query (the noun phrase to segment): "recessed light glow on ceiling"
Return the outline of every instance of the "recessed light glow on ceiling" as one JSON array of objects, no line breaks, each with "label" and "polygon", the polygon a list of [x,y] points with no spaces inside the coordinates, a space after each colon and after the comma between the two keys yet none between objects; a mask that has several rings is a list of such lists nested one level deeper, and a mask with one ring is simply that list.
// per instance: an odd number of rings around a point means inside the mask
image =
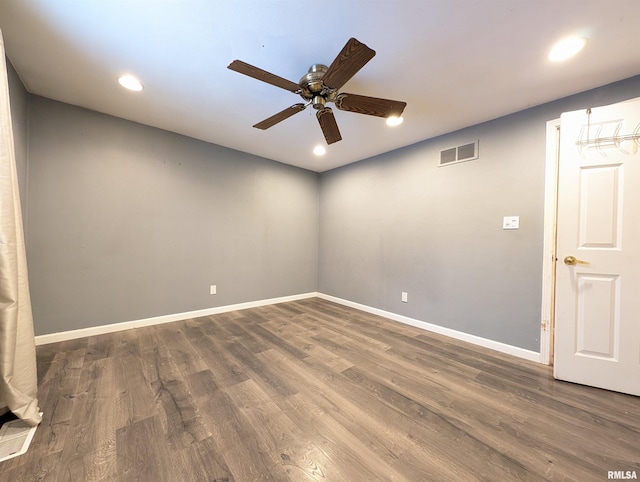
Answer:
[{"label": "recessed light glow on ceiling", "polygon": [[586,39],[578,37],[569,37],[560,41],[553,46],[548,55],[549,60],[556,62],[567,60],[577,54],[586,44]]},{"label": "recessed light glow on ceiling", "polygon": [[134,91],[139,91],[143,90],[143,87],[139,80],[133,76],[128,74],[120,77],[118,79],[119,84],[125,88]]},{"label": "recessed light glow on ceiling", "polygon": [[397,126],[403,123],[403,117],[393,116],[391,116],[386,119],[387,126]]},{"label": "recessed light glow on ceiling", "polygon": [[326,153],[326,149],[325,147],[321,145],[317,145],[313,150],[313,153],[317,156],[321,156],[325,154]]}]

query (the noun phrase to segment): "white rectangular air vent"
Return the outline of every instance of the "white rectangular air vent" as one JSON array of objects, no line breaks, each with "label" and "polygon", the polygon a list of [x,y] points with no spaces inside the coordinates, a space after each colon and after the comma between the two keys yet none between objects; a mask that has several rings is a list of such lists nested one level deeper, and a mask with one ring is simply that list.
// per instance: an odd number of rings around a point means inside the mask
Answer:
[{"label": "white rectangular air vent", "polygon": [[443,166],[451,164],[463,162],[478,159],[479,155],[479,140],[474,142],[443,150],[440,153],[440,161],[439,166]]}]

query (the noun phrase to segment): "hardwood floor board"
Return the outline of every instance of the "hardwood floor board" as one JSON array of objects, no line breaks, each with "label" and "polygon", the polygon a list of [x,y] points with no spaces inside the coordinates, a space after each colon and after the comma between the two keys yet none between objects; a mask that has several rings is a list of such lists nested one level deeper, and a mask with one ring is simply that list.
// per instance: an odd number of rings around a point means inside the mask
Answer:
[{"label": "hardwood floor board", "polygon": [[[364,326],[369,329],[373,330],[382,329],[392,329],[395,333],[402,334],[407,331],[412,332],[416,328],[390,320],[381,316],[376,315],[355,310],[339,304],[328,301],[320,300],[316,300],[319,302],[308,303],[312,300],[300,300],[301,306],[306,306],[307,315],[322,321],[328,325],[351,330],[356,332],[358,331],[353,329],[357,326]],[[364,319],[365,323],[361,323]]]},{"label": "hardwood floor board", "polygon": [[233,482],[235,479],[221,455],[221,451],[216,444],[213,437],[211,437],[202,441],[194,443],[187,449],[184,452],[189,455],[191,465],[199,468],[203,476],[194,480],[204,480],[212,482]]},{"label": "hardwood floor board", "polygon": [[507,477],[511,480],[535,480],[535,475],[530,473],[521,462],[501,452],[494,447],[487,445],[468,432],[455,426],[448,418],[409,398],[372,378],[354,367],[343,372],[344,376],[353,384],[360,387],[382,403],[399,412],[415,422],[414,432],[421,432],[425,438],[447,452],[456,452],[460,454],[459,463],[476,472],[480,478],[495,480],[501,477]]},{"label": "hardwood floor board", "polygon": [[172,323],[160,330],[155,329],[159,334],[159,342],[165,345],[170,351],[172,361],[176,364],[179,371],[183,376],[206,369],[207,365],[197,352],[195,352],[189,340],[185,335],[186,324],[178,322],[174,327]]},{"label": "hardwood floor board", "polygon": [[[483,366],[488,366],[487,357],[483,358],[476,358],[476,352],[459,347],[455,350],[451,351],[443,347],[442,343],[438,344],[430,342],[428,339],[411,336],[405,332],[398,332],[393,330],[393,326],[379,321],[373,325],[368,325],[366,319],[360,319],[355,315],[346,325],[345,329],[361,334],[369,339],[384,342],[389,348],[394,348],[400,352],[407,350],[416,350],[422,353],[437,354],[446,353],[447,357],[454,359],[460,358],[466,364],[471,367],[481,370]],[[526,376],[530,373],[520,372],[516,374],[509,374],[508,376],[516,380],[522,376]]]},{"label": "hardwood floor board", "polygon": [[116,431],[124,422],[125,416],[117,411],[115,387],[117,387],[116,372],[112,358],[103,358],[90,363],[87,368],[87,373],[90,373],[95,389],[95,398],[92,410],[92,417],[84,420],[87,424],[93,425],[91,429],[87,428],[87,432],[93,430],[94,438],[92,446],[93,451],[86,453],[83,457],[88,481],[114,480],[117,474],[116,445]]},{"label": "hardwood floor board", "polygon": [[183,328],[183,332],[185,337],[190,341],[201,337],[206,335],[205,334],[202,329],[201,324],[209,322],[208,318],[198,318],[192,319],[185,320]]},{"label": "hardwood floor board", "polygon": [[171,452],[170,456],[172,477],[168,480],[183,481],[232,482],[235,480],[221,456],[219,450],[213,441],[212,437],[203,440],[195,442],[182,450]]},{"label": "hardwood floor board", "polygon": [[311,356],[317,359],[336,372],[340,372],[353,366],[353,363],[343,358],[334,352],[316,343],[314,343],[308,338],[298,335],[289,335],[289,339],[297,343],[306,352]]},{"label": "hardwood floor board", "polygon": [[[156,405],[152,390],[144,374],[143,360],[135,347],[136,354],[122,354],[113,358],[116,383],[114,393],[116,401],[115,414],[118,428],[126,426],[132,423],[152,417],[156,412]],[[128,349],[134,350],[134,345],[130,344]]]},{"label": "hardwood floor board", "polygon": [[[529,376],[509,376],[511,383],[561,401],[590,410],[596,411],[603,415],[616,416],[621,413],[623,420],[629,421],[622,410],[613,412],[609,409],[613,403],[622,409],[626,406],[631,411],[637,410],[637,397],[612,392],[555,380],[552,374],[552,367],[514,358],[512,362],[515,374],[520,370],[525,370],[529,371]],[[508,355],[488,350],[485,359],[492,363],[481,366],[483,374],[492,374],[501,379],[505,379],[510,366]],[[449,360],[449,351],[459,351],[458,345],[459,341],[454,340],[450,343],[441,343],[436,336],[436,340],[429,340],[429,352],[433,353],[437,351],[443,360]],[[470,351],[481,354],[475,346],[470,345]],[[419,335],[419,339],[428,339],[423,335]],[[640,427],[640,419],[636,426]]]},{"label": "hardwood floor board", "polygon": [[287,341],[286,338],[282,338],[266,328],[262,324],[253,326],[253,334],[268,343],[270,346],[275,347],[297,358],[302,359],[308,356],[305,352]]},{"label": "hardwood floor board", "polygon": [[153,352],[147,352],[146,356],[153,356],[153,362],[156,372],[155,380],[150,383],[156,403],[157,409],[164,431],[164,437],[173,451],[186,447],[197,441],[201,441],[211,436],[210,432],[203,423],[197,406],[180,371],[174,361],[168,348],[163,345],[154,347]]},{"label": "hardwood floor board", "polygon": [[[640,455],[640,433],[624,425],[613,422],[580,409],[538,394],[534,391],[529,391],[512,387],[499,380],[492,380],[491,384],[498,387],[500,393],[511,392],[516,394],[519,400],[526,399],[532,409],[541,412],[542,417],[535,417],[542,419],[543,417],[551,424],[564,426],[567,434],[580,433],[583,438],[580,451],[587,450],[594,460],[605,456],[626,458],[629,463]],[[532,425],[539,427],[541,420],[536,420]],[[571,442],[571,436],[566,440]]]},{"label": "hardwood floor board", "polygon": [[257,435],[251,425],[242,414],[239,408],[235,406],[232,400],[223,388],[208,397],[199,398],[200,409],[211,431],[215,445],[220,451],[220,455],[226,463],[235,479],[241,481],[259,481],[286,480],[286,476],[279,466],[269,465],[269,458],[261,451],[257,441]]},{"label": "hardwood floor board", "polygon": [[169,458],[169,452],[166,445],[154,441],[162,440],[163,434],[160,420],[156,415],[143,419],[137,420],[117,430],[116,434],[118,481],[165,481],[172,480],[169,476],[171,468],[166,462]]},{"label": "hardwood floor board", "polygon": [[201,357],[214,377],[214,380],[217,385],[223,387],[239,383],[248,379],[245,369],[236,363],[224,350],[223,341],[207,335],[199,337],[192,340],[190,342],[196,351]]},{"label": "hardwood floor board", "polygon": [[226,328],[226,324],[230,322],[235,318],[227,311],[226,313],[221,313],[198,318],[194,320],[201,331],[206,335],[214,337],[219,340],[226,341],[229,336],[233,336]]},{"label": "hardwood floor board", "polygon": [[519,401],[514,405],[494,395],[484,395],[481,389],[465,382],[464,376],[456,376],[454,372],[441,377],[439,371],[422,374],[413,370],[407,370],[405,364],[393,362],[390,354],[386,353],[382,363],[375,363],[372,368],[367,362],[357,364],[365,368],[370,377],[449,420],[453,425],[509,457],[521,461],[528,471],[552,480],[567,473],[573,473],[579,481],[589,474],[583,470],[584,461],[576,461],[572,454],[564,453],[565,457],[556,457],[563,443],[548,444],[548,436],[537,437],[538,429],[543,428],[545,434],[550,433],[572,434],[570,427],[565,427],[566,431],[560,428],[556,421],[541,417],[536,420],[536,426],[528,426],[529,414],[536,411],[534,406],[521,411]]},{"label": "hardwood floor board", "polygon": [[345,306],[334,302],[317,298],[309,298],[292,302],[291,305],[296,306],[298,311],[304,314],[325,317],[339,318],[346,321],[353,313],[345,317]]},{"label": "hardwood floor board", "polygon": [[253,353],[258,353],[270,348],[270,344],[255,336],[251,333],[252,329],[251,327],[254,323],[249,316],[241,316],[236,312],[232,317],[229,313],[224,313],[209,317],[209,321],[216,329],[216,337],[227,342],[235,342],[240,344]]},{"label": "hardwood floor board", "polygon": [[275,305],[271,305],[260,307],[260,317],[261,323],[256,323],[260,325],[267,323],[271,324],[275,324],[279,326],[288,325],[295,321],[299,320],[301,316],[305,316],[303,312],[302,314],[292,312],[289,310],[285,310],[277,304]]},{"label": "hardwood floor board", "polygon": [[73,414],[69,426],[69,432],[74,435],[65,439],[60,461],[62,472],[76,474],[81,471],[82,477],[77,476],[77,480],[87,480],[83,461],[86,454],[95,451],[97,442],[95,418],[97,415],[96,411],[97,391],[95,363],[89,363],[82,366],[76,393]]},{"label": "hardwood floor board", "polygon": [[251,378],[259,381],[271,391],[275,396],[286,397],[296,394],[298,390],[288,382],[286,377],[281,377],[274,373],[274,372],[268,364],[264,364],[261,360],[238,343],[233,342],[231,343],[226,343],[225,347],[234,358],[251,373]]},{"label": "hardwood floor board", "polygon": [[137,336],[137,343],[136,350],[139,355],[142,374],[146,383],[149,387],[158,380],[159,373],[157,364],[156,349],[160,346],[165,346],[160,337],[161,329],[154,326],[150,326],[142,329],[136,329]]},{"label": "hardwood floor board", "polygon": [[[624,414],[623,408],[616,412],[610,411],[610,406],[615,404],[612,398],[609,404],[609,411],[604,400],[597,401],[604,390],[570,384],[560,381],[553,381],[558,387],[563,386],[569,390],[562,389],[557,392],[542,389],[536,385],[530,386],[507,382],[506,385],[504,379],[487,372],[482,372],[476,377],[479,384],[498,385],[497,389],[501,390],[504,386],[510,386],[509,392],[519,397],[525,397],[535,402],[547,402],[556,410],[560,412],[570,412],[580,419],[587,421],[596,421],[598,425],[624,425],[624,429],[639,432],[636,422],[627,423]],[[590,392],[592,397],[592,403],[588,402],[586,396]],[[575,397],[571,397],[571,393],[575,393]]]},{"label": "hardwood floor board", "polygon": [[[591,438],[579,431],[573,433],[569,432],[565,424],[559,424],[545,432],[545,436],[540,436],[540,417],[533,417],[522,426],[521,430],[513,432],[513,438],[525,448],[527,447],[540,453],[547,458],[555,470],[551,471],[555,476],[552,480],[562,479],[562,474],[569,474],[578,481],[601,480],[602,476],[593,476],[603,467],[615,467],[622,466],[632,468],[634,462],[637,470],[640,466],[637,462],[637,454],[630,459],[615,454],[616,448],[611,448],[614,454],[602,454],[607,442],[600,441]],[[514,428],[508,424],[503,430],[507,432]]]},{"label": "hardwood floor board", "polygon": [[[321,328],[318,326],[307,326],[303,323],[301,318],[293,320],[285,319],[274,319],[263,323],[261,326],[268,330],[277,336],[282,336],[285,332],[287,340],[292,335],[305,335],[309,333],[317,333]],[[304,349],[304,346],[298,348]]]},{"label": "hardwood floor board", "polygon": [[213,315],[213,316],[222,321],[222,320],[237,319],[242,318],[246,316],[246,310],[233,310]]},{"label": "hardwood floor board", "polygon": [[251,334],[252,323],[249,317],[239,317],[233,319],[227,320],[224,325],[227,332],[233,340],[241,344],[249,351],[255,354],[266,350],[270,348],[270,346],[262,340],[256,337]]},{"label": "hardwood floor board", "polygon": [[[640,419],[630,420],[627,413],[637,407],[637,397],[621,394],[556,380],[552,376],[551,369],[545,377],[541,376],[533,383],[514,383],[523,389],[534,393],[539,396],[543,396],[550,400],[560,403],[584,413],[588,413],[600,419],[607,420],[611,423],[623,425],[640,433]],[[505,379],[486,369],[478,378],[479,383],[484,383],[486,378],[490,384],[490,377],[497,377],[498,381]],[[619,409],[615,411],[610,410],[611,405],[616,405]]]},{"label": "hardwood floor board", "polygon": [[90,476],[86,471],[87,467],[85,464],[85,458],[91,457],[91,453],[86,453],[84,454],[77,454],[76,456],[69,458],[64,458],[57,462],[58,467],[58,474],[55,480],[62,481],[86,481],[90,480]]},{"label": "hardwood floor board", "polygon": [[41,425],[49,428],[34,436],[32,443],[47,453],[58,452],[62,450],[74,412],[74,406],[76,402],[76,395],[85,353],[84,349],[67,352],[61,352],[56,355],[39,388],[38,396],[43,414],[43,419]]},{"label": "hardwood floor board", "polygon": [[[467,355],[466,358],[474,367],[474,363],[486,363],[493,359],[498,360],[502,357],[508,356],[466,343],[441,335],[430,333],[425,334],[424,330],[407,325],[402,325],[378,316],[365,313],[358,313],[350,317],[347,323],[336,323],[337,317],[345,308],[339,305],[332,304],[331,308],[327,311],[335,316],[326,319],[338,326],[346,325],[342,328],[363,334],[376,341],[383,340],[387,344],[401,350],[406,348],[415,347],[424,350],[430,348],[441,352],[444,345],[446,354],[454,357],[461,352]],[[526,361],[523,364],[515,363],[513,356],[508,358],[512,360],[510,366],[516,365],[515,370],[523,370],[514,375],[507,374],[517,380],[532,373],[548,375],[545,367]],[[497,367],[501,368],[503,366],[498,362]],[[487,351],[492,354],[487,356]]]},{"label": "hardwood floor board", "polygon": [[227,389],[228,395],[240,409],[257,434],[260,450],[264,452],[270,456],[272,464],[279,465],[295,480],[303,480],[316,481],[326,479],[325,473],[328,462],[326,455],[315,446],[289,418],[272,399],[273,398],[252,380],[248,380]]},{"label": "hardwood floor board", "polygon": [[111,355],[112,348],[115,344],[115,338],[113,333],[108,333],[87,338],[87,349],[85,357],[86,362],[96,361],[107,358]]},{"label": "hardwood floor board", "polygon": [[366,442],[360,440],[328,414],[322,411],[318,411],[315,405],[309,403],[307,398],[299,394],[279,402],[280,407],[285,410],[291,420],[299,426],[304,427],[306,434],[323,453],[328,460],[325,464],[324,469],[325,476],[329,481],[338,480],[350,481],[355,480],[369,480],[376,481],[391,480],[404,481],[409,480],[400,472],[375,455],[370,449]]},{"label": "hardwood floor board", "polygon": [[113,357],[121,355],[130,355],[137,356],[139,352],[138,333],[136,329],[126,330],[112,333],[112,338],[108,356]]},{"label": "hardwood floor board", "polygon": [[76,399],[76,393],[83,361],[85,349],[80,349],[68,353],[62,352],[56,353],[40,383],[38,394],[40,407],[43,412],[43,419],[31,442],[30,451],[23,455],[4,462],[0,464],[0,470],[9,470],[34,463],[37,458],[53,453],[61,453],[70,430],[70,424]]},{"label": "hardwood floor board", "polygon": [[386,351],[380,350],[375,347],[364,342],[360,339],[355,339],[348,336],[333,332],[327,330],[321,334],[311,336],[310,338],[314,343],[344,360],[351,365],[356,365],[358,360],[366,353],[369,357],[373,357],[377,359],[378,355]]},{"label": "hardwood floor board", "polygon": [[[426,335],[420,335],[421,341],[425,341],[428,345],[405,344],[393,347],[400,353],[412,353],[416,348],[418,353],[428,353],[429,361],[438,356],[449,364],[456,361],[463,365],[471,367],[503,381],[508,380],[514,384],[521,386],[529,390],[535,390],[538,394],[553,391],[555,399],[562,393],[563,388],[566,384],[559,383],[551,378],[548,368],[542,370],[532,363],[528,364],[521,364],[512,370],[504,362],[495,357],[485,355],[485,360],[480,359],[480,355],[475,350],[457,350],[454,358],[445,347],[432,341],[426,341]],[[597,404],[598,397],[593,397],[593,389],[587,388],[581,398],[587,407],[592,408]],[[576,403],[576,389],[569,390],[572,406]],[[383,333],[377,336],[385,337]],[[422,360],[426,361],[423,354]]]},{"label": "hardwood floor board", "polygon": [[[617,425],[570,405],[566,405],[561,402],[553,400],[538,391],[520,388],[526,383],[512,383],[497,375],[480,372],[470,384],[474,387],[469,396],[477,403],[483,403],[488,407],[492,404],[496,407],[501,394],[504,399],[515,402],[507,412],[520,415],[521,419],[528,420],[535,414],[540,413],[528,426],[534,432],[541,430],[557,434],[560,439],[566,434],[582,433],[585,439],[579,451],[586,451],[591,459],[597,459],[608,452],[611,458],[601,461],[611,464],[619,461],[621,456],[632,457],[638,444],[633,440],[640,436],[628,427],[617,429]],[[440,381],[446,384],[446,379],[456,379],[457,373],[441,366],[434,375],[444,370],[446,377]],[[614,435],[603,435],[600,430],[602,426],[608,426]],[[425,363],[434,363],[434,357],[430,354]],[[377,366],[371,373],[379,373],[384,368]],[[484,393],[488,394],[480,400],[474,394]],[[628,442],[618,440],[621,432]],[[458,380],[454,387],[462,386],[463,380]],[[457,370],[464,370],[467,364],[462,364]],[[496,389],[492,388],[495,383],[501,385]],[[516,396],[508,397],[503,395],[512,393]],[[539,439],[538,443],[544,445],[544,439]],[[571,436],[567,436],[566,442],[571,442]],[[442,363],[452,363],[450,359]],[[442,399],[440,393],[436,399]],[[557,427],[564,427],[560,432]],[[485,378],[492,377],[490,381]]]},{"label": "hardwood floor board", "polygon": [[16,459],[10,459],[4,462],[0,463],[0,472],[1,480],[11,482],[43,482],[55,482],[69,480],[63,477],[60,471],[60,467],[57,462],[60,454],[60,451],[33,459],[29,463],[12,468],[10,462]]},{"label": "hardwood floor board", "polygon": [[193,373],[187,376],[187,382],[190,392],[194,398],[202,397],[209,395],[218,389],[218,386],[210,369],[206,369],[199,372]]},{"label": "hardwood floor board", "polygon": [[391,346],[382,340],[368,335],[356,328],[351,328],[348,322],[343,323],[339,322],[340,318],[336,319],[331,316],[319,312],[312,314],[306,314],[297,318],[293,324],[307,327],[310,331],[317,331],[321,329],[323,333],[330,331],[343,336],[348,336],[355,340],[359,340],[367,345],[371,345],[382,351],[388,350]]},{"label": "hardwood floor board", "polygon": [[283,302],[264,306],[265,311],[272,313],[278,313],[278,316],[287,315],[291,315],[296,316],[304,313],[305,309],[294,302]]},{"label": "hardwood floor board", "polygon": [[254,309],[248,310],[242,310],[242,316],[244,324],[250,323],[251,324],[260,324],[270,320],[267,316],[264,316],[260,310],[263,308],[268,308],[268,306],[263,307],[259,307]]},{"label": "hardwood floor board", "polygon": [[[617,466],[621,464],[628,466],[632,463],[632,459],[621,457],[621,455],[636,451],[637,443],[632,441],[635,435],[631,433],[627,434],[630,441],[626,444],[616,440],[616,436],[612,436],[611,440],[599,440],[602,438],[590,438],[587,431],[591,429],[597,431],[593,435],[595,436],[603,422],[597,423],[593,425],[589,428],[584,425],[577,425],[570,420],[564,420],[564,431],[555,432],[561,436],[567,433],[572,434],[577,432],[583,433],[587,436],[584,444],[578,449],[582,452],[587,451],[587,454],[591,460],[598,460],[601,465]],[[541,425],[552,433],[560,420],[556,417],[554,419],[555,409],[548,413],[548,418],[540,418],[528,427],[533,432],[541,428]],[[613,447],[608,458],[601,455],[603,451],[602,446],[603,441],[606,447]],[[376,367],[368,367],[368,370],[373,373],[379,373],[381,366]],[[539,439],[534,442],[538,447],[545,446],[544,439]],[[492,373],[491,376],[500,379],[502,383],[506,384],[507,382],[497,374]],[[576,473],[580,473],[579,464],[571,466]],[[534,413],[537,409],[536,404],[532,404],[528,409]],[[566,453],[567,457],[580,461],[580,459],[575,459],[575,454],[570,453]],[[571,435],[565,441],[569,446],[576,445],[571,443]],[[517,398],[521,406],[522,405],[523,393]],[[474,364],[467,361],[465,366],[473,366]],[[429,354],[429,361],[433,360],[432,354]],[[531,392],[533,396],[539,396],[535,392]],[[399,347],[398,351],[407,352]],[[521,384],[526,386],[526,381]],[[597,440],[599,441],[592,443],[589,442]],[[614,457],[614,453],[618,455],[618,457]],[[464,369],[464,365],[460,368]],[[484,383],[485,386],[489,384]],[[586,462],[579,462],[583,464]]]},{"label": "hardwood floor board", "polygon": [[[379,352],[373,356],[373,362],[372,366],[367,366],[367,371],[377,374],[385,368],[384,364],[390,364],[391,361],[387,353]],[[394,373],[392,379],[397,380],[401,373],[405,372],[404,367],[400,367],[400,371]],[[431,394],[431,397],[438,399],[442,398],[443,392],[436,392]],[[356,363],[362,364],[364,359],[365,364],[367,361],[365,355],[360,355]],[[370,355],[370,353],[364,350],[355,349],[353,353],[358,354],[365,354]],[[381,359],[382,363],[377,363],[375,359]],[[357,344],[350,341],[348,342],[352,345]],[[508,450],[508,444],[503,446]],[[492,407],[486,406],[489,410]],[[426,380],[422,379],[423,384]],[[541,467],[544,468],[544,463]],[[433,386],[429,388],[433,389]],[[481,416],[483,414],[477,414]],[[521,453],[520,455],[526,455]]]},{"label": "hardwood floor board", "polygon": [[[376,457],[392,467],[398,464],[402,466],[402,472],[412,480],[475,480],[472,474],[455,466],[449,455],[443,454],[433,447],[410,435],[413,425],[411,421],[403,418],[401,414],[389,410],[385,407],[377,406],[376,401],[368,398],[366,394],[359,394],[341,374],[333,371],[312,357],[293,361],[274,351],[270,351],[259,355],[290,375],[301,386],[308,386],[304,393],[289,399],[287,409],[294,413],[299,410],[310,416],[329,416],[359,440],[366,441],[368,447]],[[299,401],[299,406],[295,409],[294,401]]]},{"label": "hardwood floor board", "polygon": [[365,368],[374,372],[381,370],[389,370],[393,373],[398,373],[411,378],[417,383],[430,383],[434,388],[443,387],[449,377],[453,376],[460,381],[460,385],[453,385],[456,390],[464,389],[465,384],[476,377],[481,372],[473,367],[462,366],[451,369],[446,362],[429,355],[429,363],[417,364],[415,358],[423,352],[415,352],[411,349],[405,349],[401,351],[397,351],[393,348],[385,351],[375,350],[371,347],[347,336],[340,337],[333,335],[329,337],[316,336],[312,339],[324,346],[330,346],[333,352],[342,354],[349,357],[352,364]]},{"label": "hardwood floor board", "polygon": [[60,351],[57,343],[53,343],[51,344],[41,345],[36,347],[37,356],[36,358],[37,372],[37,376],[38,380],[42,380],[50,367],[56,354]]},{"label": "hardwood floor board", "polygon": [[[164,324],[147,326],[136,328],[132,330],[135,334],[135,353],[144,354],[160,344],[164,344],[160,337],[168,329],[172,332],[179,330],[173,326],[174,323],[166,323]],[[176,324],[185,325],[187,321],[181,321],[175,322]]]},{"label": "hardwood floor board", "polygon": [[60,351],[65,352],[71,352],[81,350],[86,350],[88,343],[88,338],[85,337],[81,338],[76,338],[60,342],[60,346],[59,347]]}]

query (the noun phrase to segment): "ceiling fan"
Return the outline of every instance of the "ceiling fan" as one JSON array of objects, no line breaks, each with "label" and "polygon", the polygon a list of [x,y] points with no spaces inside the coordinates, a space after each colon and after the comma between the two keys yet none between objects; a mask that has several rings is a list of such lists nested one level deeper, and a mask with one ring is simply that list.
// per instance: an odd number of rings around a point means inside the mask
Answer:
[{"label": "ceiling fan", "polygon": [[339,89],[349,80],[370,60],[375,56],[376,52],[354,38],[351,37],[329,67],[321,64],[313,64],[297,84],[288,80],[239,60],[234,60],[228,67],[229,69],[298,94],[304,99],[306,103],[297,103],[254,125],[253,127],[265,130],[303,110],[310,105],[317,111],[316,116],[327,143],[331,144],[340,141],[342,138],[332,110],[326,104],[331,101],[340,110],[381,117],[400,117],[406,105],[405,102],[340,92]]}]

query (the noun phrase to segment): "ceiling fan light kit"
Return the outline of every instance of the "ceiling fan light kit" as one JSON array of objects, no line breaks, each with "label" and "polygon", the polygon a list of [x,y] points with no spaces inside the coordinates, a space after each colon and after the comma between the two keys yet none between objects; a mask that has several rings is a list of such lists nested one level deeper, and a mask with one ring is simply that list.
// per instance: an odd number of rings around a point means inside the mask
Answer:
[{"label": "ceiling fan light kit", "polygon": [[400,118],[407,102],[340,92],[339,89],[359,71],[377,53],[355,38],[351,37],[329,67],[322,64],[313,64],[297,84],[293,82],[239,60],[235,60],[228,65],[229,69],[300,95],[306,102],[295,104],[254,125],[253,127],[265,130],[303,110],[310,105],[317,111],[316,116],[326,141],[330,145],[342,139],[332,108],[325,105],[329,102],[334,103],[339,110],[386,118],[393,117]]}]

